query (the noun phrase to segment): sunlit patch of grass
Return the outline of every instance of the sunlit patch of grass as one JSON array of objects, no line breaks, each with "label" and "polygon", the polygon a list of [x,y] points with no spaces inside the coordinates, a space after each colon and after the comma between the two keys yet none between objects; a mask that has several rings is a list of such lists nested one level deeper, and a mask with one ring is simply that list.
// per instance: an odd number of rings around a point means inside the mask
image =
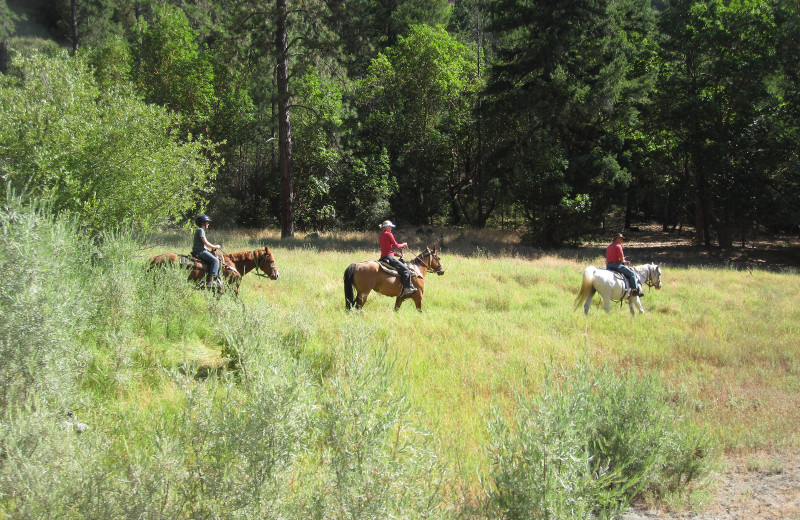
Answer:
[{"label": "sunlit patch of grass", "polygon": [[[567,366],[586,357],[598,365],[613,359],[621,369],[660,373],[679,402],[685,402],[699,421],[716,434],[727,451],[752,451],[798,447],[795,433],[800,426],[800,351],[800,312],[794,303],[800,298],[798,274],[703,268],[663,268],[663,290],[648,290],[642,301],[646,313],[631,319],[627,305],[613,305],[606,314],[597,295],[588,317],[572,306],[586,264],[603,265],[604,258],[590,253],[591,260],[579,259],[579,254],[546,255],[529,249],[523,256],[505,236],[490,237],[468,231],[433,232],[403,230],[414,254],[444,237],[441,253],[445,276],[428,275],[421,315],[409,300],[395,313],[393,299],[372,292],[362,312],[345,312],[342,275],[349,263],[377,258],[377,231],[300,234],[293,240],[281,241],[276,231],[221,234],[225,243],[240,249],[254,248],[260,240],[269,242],[282,276],[276,281],[250,276],[244,278],[240,302],[243,308],[266,307],[274,312],[268,326],[323,378],[340,363],[339,348],[352,328],[367,326],[375,345],[386,343],[398,360],[398,377],[409,384],[409,396],[452,451],[465,479],[470,481],[486,467],[480,447],[485,440],[484,416],[493,404],[503,408],[513,401],[512,383],[525,375],[532,385],[525,390],[534,394],[543,368],[552,361]],[[143,361],[154,366],[171,354],[159,350],[157,337],[174,338],[158,325],[153,328]],[[197,341],[213,349],[213,324]],[[178,346],[171,338],[164,345]]]}]

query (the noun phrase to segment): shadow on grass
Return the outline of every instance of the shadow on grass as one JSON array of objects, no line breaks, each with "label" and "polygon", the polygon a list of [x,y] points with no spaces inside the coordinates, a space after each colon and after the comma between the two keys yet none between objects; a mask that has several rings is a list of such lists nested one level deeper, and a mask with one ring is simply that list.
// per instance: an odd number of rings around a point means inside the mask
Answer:
[{"label": "shadow on grass", "polygon": [[[626,256],[635,264],[656,263],[674,267],[720,267],[741,270],[791,271],[796,273],[800,268],[800,238],[792,236],[761,237],[745,246],[727,248],[694,246],[691,242],[691,230],[676,232],[661,231],[660,226],[650,225],[626,232],[628,239],[625,244]],[[487,229],[479,230],[430,226],[400,226],[393,231],[398,242],[408,242],[410,250],[405,253],[414,256],[428,247],[437,247],[444,255],[451,254],[467,257],[510,257],[534,260],[544,257],[553,257],[585,264],[600,264],[605,256],[606,241],[600,238],[577,245],[546,249],[521,243],[519,233],[515,231]],[[245,249],[262,247],[360,253],[363,257],[353,260],[358,261],[379,257],[378,232],[341,231],[298,233],[293,238],[281,239],[279,230],[241,230],[215,230],[215,239],[225,243],[235,243]],[[190,247],[190,237],[185,233],[165,233],[151,235],[154,242],[177,249]],[[602,231],[595,234],[596,238],[612,232]]]}]

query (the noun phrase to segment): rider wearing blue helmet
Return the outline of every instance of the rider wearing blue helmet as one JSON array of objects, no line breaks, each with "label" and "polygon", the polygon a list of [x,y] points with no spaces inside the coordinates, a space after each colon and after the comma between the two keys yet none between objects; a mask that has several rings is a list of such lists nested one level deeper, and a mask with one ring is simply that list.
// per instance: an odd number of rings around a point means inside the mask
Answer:
[{"label": "rider wearing blue helmet", "polygon": [[206,214],[196,217],[195,222],[198,227],[194,232],[193,241],[192,256],[200,260],[206,265],[209,275],[209,279],[214,283],[218,283],[219,263],[218,258],[209,250],[221,249],[220,245],[211,244],[206,237],[206,230],[208,229],[211,219]]}]

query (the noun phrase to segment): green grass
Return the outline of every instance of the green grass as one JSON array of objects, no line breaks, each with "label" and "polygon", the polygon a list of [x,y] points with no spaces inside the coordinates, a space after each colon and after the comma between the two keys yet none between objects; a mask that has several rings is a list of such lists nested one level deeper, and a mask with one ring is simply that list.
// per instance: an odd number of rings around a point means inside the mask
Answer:
[{"label": "green grass", "polygon": [[[411,399],[450,447],[465,479],[472,479],[486,469],[481,447],[486,439],[485,417],[492,405],[510,406],[513,387],[525,378],[531,386],[527,390],[533,393],[545,367],[553,363],[570,367],[586,356],[598,364],[611,360],[621,367],[661,374],[677,401],[688,403],[697,421],[714,434],[728,452],[800,449],[795,433],[800,425],[800,353],[796,347],[800,339],[800,310],[795,304],[800,296],[800,278],[796,273],[746,272],[726,268],[664,267],[662,291],[649,290],[643,300],[646,313],[633,319],[625,306],[614,305],[607,315],[596,297],[588,317],[572,308],[583,268],[590,262],[600,266],[602,258],[590,260],[539,254],[532,259],[504,254],[507,238],[500,237],[482,247],[475,245],[482,237],[450,237],[455,253],[446,246],[440,251],[446,274],[427,279],[422,314],[417,313],[409,300],[395,313],[393,299],[372,293],[363,311],[345,312],[342,275],[348,264],[376,257],[371,234],[342,234],[282,242],[271,234],[218,234],[225,237],[226,250],[241,250],[269,243],[282,276],[277,282],[247,276],[240,296],[245,306],[268,306],[276,313],[275,326],[297,340],[299,350],[322,360],[335,358],[338,346],[352,327],[367,326],[376,344],[386,340],[400,361],[399,374],[407,382]],[[427,244],[415,238],[415,253]]]},{"label": "green grass", "polygon": [[[345,311],[342,274],[349,263],[376,258],[376,233],[342,233],[280,241],[274,232],[210,232],[230,252],[271,246],[281,275],[277,281],[248,274],[238,299],[194,290],[181,271],[147,274],[149,255],[189,249],[189,232],[155,235],[144,250],[125,237],[104,237],[100,246],[78,232],[74,222],[49,219],[10,199],[0,212],[0,261],[18,268],[0,287],[0,441],[0,518],[230,517],[239,518],[531,517],[552,506],[564,512],[581,502],[585,519],[608,516],[622,507],[641,483],[643,495],[670,501],[709,470],[718,446],[768,463],[767,453],[798,449],[794,433],[798,426],[797,274],[687,267],[664,268],[664,289],[645,296],[646,314],[632,319],[627,309],[616,306],[606,315],[597,301],[587,318],[573,304],[584,265],[601,261],[591,249],[548,253],[515,246],[510,234],[445,230],[409,237],[414,253],[437,243],[446,274],[427,279],[422,314],[408,302],[396,313],[393,299],[373,294],[362,311]],[[82,435],[63,434],[67,408],[90,426]],[[561,468],[538,477],[518,467],[538,467],[555,453]],[[559,482],[575,477],[569,494],[560,493]],[[97,246],[103,255],[90,266],[86,261]],[[513,501],[515,513],[500,513]]]}]

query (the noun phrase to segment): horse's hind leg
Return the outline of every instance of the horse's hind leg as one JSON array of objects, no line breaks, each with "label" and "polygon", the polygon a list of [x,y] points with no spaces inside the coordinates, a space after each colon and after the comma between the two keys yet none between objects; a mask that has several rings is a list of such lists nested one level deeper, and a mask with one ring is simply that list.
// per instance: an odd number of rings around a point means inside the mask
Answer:
[{"label": "horse's hind leg", "polygon": [[585,315],[589,316],[588,315],[591,303],[594,295],[596,291],[592,289],[587,297],[585,301],[584,308]]},{"label": "horse's hind leg", "polygon": [[363,293],[359,292],[357,297],[356,299],[355,306],[357,309],[361,309],[365,305],[369,292],[365,292]]}]

